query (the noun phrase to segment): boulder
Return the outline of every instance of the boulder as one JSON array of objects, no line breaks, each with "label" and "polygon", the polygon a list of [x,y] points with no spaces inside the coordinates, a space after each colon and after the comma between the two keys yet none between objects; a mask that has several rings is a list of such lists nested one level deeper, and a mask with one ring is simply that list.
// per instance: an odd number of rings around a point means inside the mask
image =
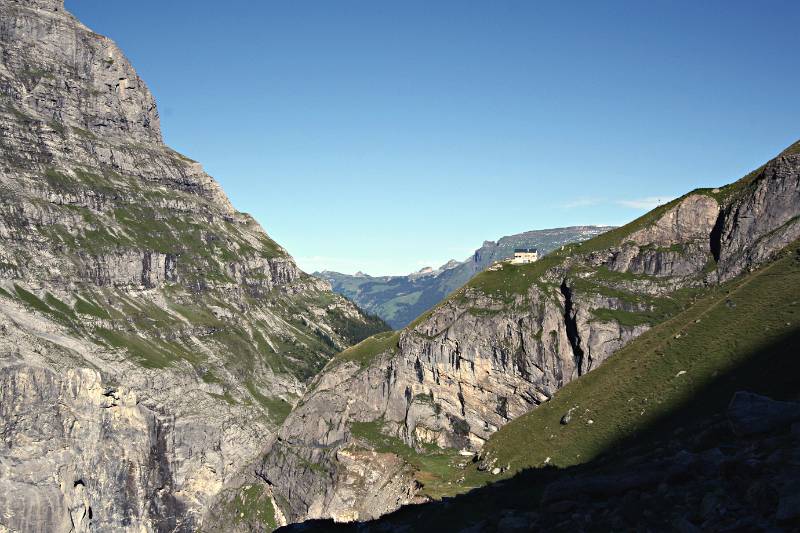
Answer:
[{"label": "boulder", "polygon": [[744,436],[769,432],[789,426],[800,419],[800,403],[777,401],[761,395],[743,391],[739,391],[734,396],[728,408],[727,416],[734,433],[740,436]]}]

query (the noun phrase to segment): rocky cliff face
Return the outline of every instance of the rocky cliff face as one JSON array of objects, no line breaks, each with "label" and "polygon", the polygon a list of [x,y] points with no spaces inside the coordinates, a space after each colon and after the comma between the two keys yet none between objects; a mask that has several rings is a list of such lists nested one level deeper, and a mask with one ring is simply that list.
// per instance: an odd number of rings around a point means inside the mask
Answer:
[{"label": "rocky cliff face", "polygon": [[[2,93],[18,104],[62,127],[77,127],[99,136],[109,135],[130,142],[161,142],[159,117],[154,98],[123,54],[112,41],[93,32],[81,25],[64,10],[63,1],[53,0],[4,2],[4,16],[0,30],[4,51]],[[36,41],[36,47],[29,46]]]},{"label": "rocky cliff face", "polygon": [[163,145],[156,105],[149,90],[114,43],[86,28],[65,11],[61,1],[0,1],[0,423],[0,529],[14,531],[196,530],[221,492],[236,491],[247,479],[248,468],[303,391],[306,383],[333,354],[384,326],[329,290],[329,285],[300,271],[290,256],[250,217],[235,210],[214,180],[196,163]]},{"label": "rocky cliff face", "polygon": [[798,192],[800,176],[800,146],[795,144],[761,169],[738,184],[744,191],[722,209],[711,240],[712,251],[719,264],[719,280],[728,280],[769,257],[776,249],[780,249],[800,236],[800,221],[797,216],[800,211],[800,196]]},{"label": "rocky cliff face", "polygon": [[657,209],[630,224],[581,244],[571,245],[531,265],[507,265],[501,270],[484,272],[429,313],[394,335],[381,335],[343,353],[332,360],[284,424],[265,459],[260,473],[279,497],[289,521],[323,517],[347,520],[372,518],[414,500],[420,495],[427,476],[414,474],[413,458],[390,479],[368,477],[379,461],[364,450],[381,448],[355,430],[367,423],[376,423],[382,434],[400,439],[409,447],[397,455],[422,454],[431,444],[477,451],[497,428],[548,400],[560,387],[592,370],[634,338],[691,304],[698,288],[723,281],[760,264],[797,237],[800,204],[800,155],[792,148],[742,180],[724,188],[698,190]]}]

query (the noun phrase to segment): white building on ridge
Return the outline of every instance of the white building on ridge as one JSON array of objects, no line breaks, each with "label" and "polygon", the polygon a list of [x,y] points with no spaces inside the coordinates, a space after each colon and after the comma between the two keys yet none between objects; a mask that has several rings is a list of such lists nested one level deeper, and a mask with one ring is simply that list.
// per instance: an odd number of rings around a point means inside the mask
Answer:
[{"label": "white building on ridge", "polygon": [[538,260],[538,249],[515,249],[514,256],[511,260],[511,264],[523,264],[532,263]]}]

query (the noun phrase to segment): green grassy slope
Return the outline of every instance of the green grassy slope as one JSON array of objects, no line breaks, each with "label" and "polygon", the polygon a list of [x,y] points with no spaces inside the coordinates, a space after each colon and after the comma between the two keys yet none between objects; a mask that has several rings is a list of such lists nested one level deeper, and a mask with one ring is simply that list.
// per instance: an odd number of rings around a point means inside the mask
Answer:
[{"label": "green grassy slope", "polygon": [[[672,423],[671,417],[691,404],[691,409],[681,415],[681,423],[689,417],[701,417],[723,408],[733,392],[741,387],[762,388],[774,395],[781,395],[796,385],[799,360],[789,360],[784,349],[796,340],[800,323],[800,243],[793,243],[778,259],[754,272],[721,286],[711,289],[692,306],[646,333],[618,352],[602,366],[561,389],[551,401],[502,427],[487,443],[482,453],[484,461],[510,467],[509,474],[526,467],[548,465],[565,466],[586,462],[619,446],[625,439],[650,432],[657,433],[659,428]],[[562,426],[560,419],[572,409],[571,423]]]},{"label": "green grassy slope", "polygon": [[[403,331],[372,338],[334,358],[332,365],[340,361],[357,362],[360,367],[380,368],[386,354],[398,353],[398,341],[405,335],[428,336],[424,322],[440,307],[445,307],[442,317],[462,312],[479,314],[526,308],[540,298],[553,298],[563,304],[566,288],[591,316],[588,321],[616,322],[625,326],[648,324],[651,328],[595,368],[556,393],[551,400],[500,428],[482,448],[480,461],[462,466],[462,461],[447,460],[447,454],[419,446],[415,450],[384,434],[374,422],[353,424],[353,434],[376,450],[394,452],[412,466],[423,485],[420,493],[435,499],[462,494],[466,488],[513,481],[522,470],[547,476],[558,468],[589,463],[596,458],[661,435],[664,429],[722,411],[734,391],[749,388],[775,396],[798,389],[799,361],[785,357],[799,341],[800,297],[800,243],[792,244],[770,262],[723,285],[715,285],[711,274],[717,267],[713,253],[700,246],[708,236],[700,234],[694,242],[640,248],[670,256],[693,253],[690,274],[660,276],[613,271],[602,265],[611,255],[626,249],[633,233],[656,223],[665,213],[693,193],[713,197],[724,209],[737,199],[752,193],[766,174],[756,171],[725,187],[695,190],[650,212],[628,224],[587,241],[559,248],[531,265],[509,265],[479,274],[433,309],[417,318]],[[569,412],[572,420],[565,425],[559,422]],[[496,466],[503,470],[498,476],[490,473]]]},{"label": "green grassy slope", "polygon": [[396,437],[390,436],[382,432],[382,420],[368,422],[352,422],[351,431],[357,441],[367,444],[371,450],[381,453],[392,453],[402,458],[412,469],[416,480],[421,486],[419,495],[437,500],[443,497],[464,493],[474,488],[485,485],[490,479],[490,475],[473,467],[470,458],[459,455],[458,451],[453,449],[444,449],[432,444],[425,445],[419,449],[412,448]]},{"label": "green grassy slope", "polygon": [[[709,290],[690,307],[636,339],[597,369],[564,387],[547,403],[501,428],[484,446],[482,462],[510,468],[496,477],[478,469],[479,463],[464,464],[436,450],[414,451],[393,438],[384,436],[372,422],[354,425],[354,434],[380,451],[390,451],[404,457],[417,471],[417,479],[430,483],[420,492],[435,499],[451,498],[442,503],[404,507],[374,523],[376,529],[408,526],[430,530],[456,530],[472,526],[488,518],[501,522],[500,509],[537,510],[544,488],[553,481],[565,479],[582,472],[626,472],[625,458],[648,448],[662,448],[667,440],[679,442],[688,429],[698,430],[724,410],[736,390],[750,390],[781,399],[800,399],[800,358],[796,357],[800,339],[800,242],[792,243],[772,262],[729,283]],[[355,526],[322,521],[306,524],[310,531],[353,531]],[[571,422],[562,426],[560,419],[572,408]],[[465,488],[484,487],[465,493]]]},{"label": "green grassy slope", "polygon": [[355,362],[362,368],[367,367],[376,356],[380,354],[395,350],[399,339],[399,332],[388,331],[374,335],[347,349],[335,355],[330,364],[335,365],[347,362]]},{"label": "green grassy slope", "polygon": [[[791,359],[792,347],[800,341],[800,243],[793,243],[774,261],[726,284],[693,292],[693,300],[684,297],[672,316],[626,346],[598,368],[564,387],[547,403],[507,424],[491,437],[481,452],[481,464],[506,469],[500,476],[491,476],[474,464],[464,466],[452,450],[414,450],[372,427],[354,427],[354,434],[367,440],[376,450],[395,452],[413,466],[424,486],[421,493],[436,499],[460,494],[470,488],[506,478],[526,468],[548,465],[562,467],[585,463],[624,447],[626,443],[663,435],[666,431],[723,410],[734,391],[749,387],[777,397],[800,390],[800,359]],[[372,357],[396,346],[397,333],[374,337],[338,356],[367,365]],[[572,409],[570,424],[562,425],[559,420]],[[519,268],[536,269],[543,265],[528,265]]]}]

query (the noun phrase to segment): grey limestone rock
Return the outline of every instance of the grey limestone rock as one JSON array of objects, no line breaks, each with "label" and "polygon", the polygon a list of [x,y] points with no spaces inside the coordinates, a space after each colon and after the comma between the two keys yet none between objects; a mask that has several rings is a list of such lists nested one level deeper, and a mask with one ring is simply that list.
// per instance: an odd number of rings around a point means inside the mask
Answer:
[{"label": "grey limestone rock", "polygon": [[197,163],[163,145],[155,99],[116,44],[82,25],[57,0],[0,1],[0,439],[0,531],[195,531],[223,492],[236,489],[314,373],[336,352],[355,342],[350,330],[383,326],[364,316],[353,304],[330,292],[330,286],[301,272],[290,256],[248,215],[236,211],[214,179]]}]

